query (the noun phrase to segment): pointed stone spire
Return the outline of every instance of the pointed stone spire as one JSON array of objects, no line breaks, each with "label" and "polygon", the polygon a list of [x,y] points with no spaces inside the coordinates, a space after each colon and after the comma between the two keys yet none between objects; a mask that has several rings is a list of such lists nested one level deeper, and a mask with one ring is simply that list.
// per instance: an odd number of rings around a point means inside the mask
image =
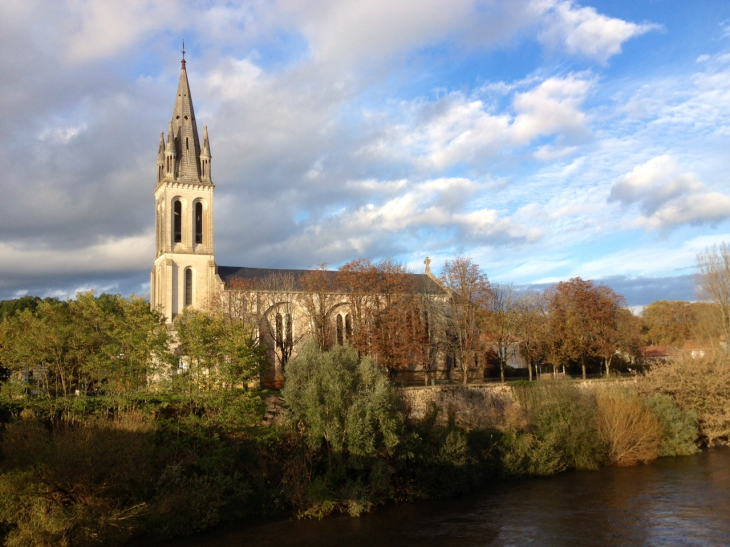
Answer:
[{"label": "pointed stone spire", "polygon": [[166,163],[164,171],[166,178],[173,180],[175,179],[176,169],[176,150],[174,134],[172,120],[169,125],[167,140],[167,143],[165,147],[165,163]]},{"label": "pointed stone spire", "polygon": [[210,149],[208,133],[207,129],[207,125],[204,125],[204,130],[203,147],[203,151],[206,155],[210,156]]},{"label": "pointed stone spire", "polygon": [[194,111],[186,70],[186,64],[183,57],[174,109],[171,121],[177,161],[177,178],[184,182],[200,182],[200,155],[201,151]]},{"label": "pointed stone spire", "polygon": [[157,162],[159,166],[160,164],[164,165],[165,142],[164,137],[164,132],[161,132],[160,137],[160,141],[159,145]]},{"label": "pointed stone spire", "polygon": [[164,177],[165,149],[164,133],[161,131],[160,137],[160,141],[158,150],[157,165],[157,183],[159,184]]},{"label": "pointed stone spire", "polygon": [[210,162],[211,158],[210,148],[207,127],[205,124],[204,131],[202,151],[200,155],[200,159],[201,175],[202,180],[207,182],[211,182]]}]

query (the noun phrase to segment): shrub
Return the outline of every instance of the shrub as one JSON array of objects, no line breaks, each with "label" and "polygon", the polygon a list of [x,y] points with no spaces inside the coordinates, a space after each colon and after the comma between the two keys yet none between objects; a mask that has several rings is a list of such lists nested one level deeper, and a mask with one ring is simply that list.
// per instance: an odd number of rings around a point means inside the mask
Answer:
[{"label": "shrub", "polygon": [[6,425],[1,446],[3,455],[0,477],[0,520],[11,529],[6,539],[6,545],[110,545],[125,542],[137,529],[147,510],[144,495],[149,484],[154,484],[154,465],[150,462],[152,439],[149,433],[127,431],[124,425],[101,428],[94,425],[53,432],[31,418]]},{"label": "shrub", "polygon": [[725,358],[707,358],[693,359],[689,356],[680,356],[664,364],[655,365],[647,374],[639,385],[641,390],[648,395],[659,393],[668,395],[679,408],[686,411],[693,410],[697,412],[699,431],[701,438],[710,445],[720,442],[730,441],[730,362]]},{"label": "shrub", "polygon": [[518,401],[527,414],[528,423],[527,430],[535,437],[522,439],[513,446],[521,453],[529,449],[537,451],[533,460],[550,462],[552,458],[547,455],[552,451],[560,455],[560,464],[549,463],[541,464],[557,469],[597,469],[603,458],[603,445],[597,431],[597,411],[595,399],[589,391],[566,381],[545,381],[528,385],[516,386],[513,390]]},{"label": "shrub", "polygon": [[528,432],[512,431],[504,436],[502,442],[502,460],[505,476],[519,478],[533,476],[549,476],[565,470],[566,464],[557,446],[551,441],[542,439]]},{"label": "shrub", "polygon": [[322,352],[313,344],[307,344],[300,353],[287,367],[286,382],[282,395],[293,422],[299,424],[310,448],[318,448],[323,441],[330,450],[336,453],[346,452],[358,456],[374,456],[380,453],[390,453],[398,443],[403,420],[395,390],[383,372],[366,359],[359,361],[356,349],[351,346],[338,346],[327,352]]},{"label": "shrub", "polygon": [[[401,440],[403,425],[403,416],[399,409],[399,401],[392,385],[383,372],[366,359],[359,360],[356,350],[350,346],[337,346],[330,351],[322,352],[315,344],[307,344],[289,364],[286,371],[286,382],[282,392],[291,423],[301,435],[310,451],[307,494],[299,507],[300,516],[321,517],[335,510],[345,511],[358,516],[389,496],[390,480],[393,471],[389,462]],[[301,491],[301,478],[290,481],[290,488],[295,492]]]},{"label": "shrub", "polygon": [[659,444],[662,438],[662,426],[649,408],[639,397],[636,390],[618,385],[611,385],[598,389],[596,397],[598,412],[598,430],[601,438],[605,444],[607,463],[623,466],[629,466],[641,462],[647,462],[657,458],[659,451]]},{"label": "shrub", "polygon": [[693,410],[684,411],[675,405],[669,396],[662,394],[656,394],[645,401],[662,426],[663,434],[659,449],[659,456],[679,456],[692,455],[699,451],[697,444],[698,434],[697,413]]}]

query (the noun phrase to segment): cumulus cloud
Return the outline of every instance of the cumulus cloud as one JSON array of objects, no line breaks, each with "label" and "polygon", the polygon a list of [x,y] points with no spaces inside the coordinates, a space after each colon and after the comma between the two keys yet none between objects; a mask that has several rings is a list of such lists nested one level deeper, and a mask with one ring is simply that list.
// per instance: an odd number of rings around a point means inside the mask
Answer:
[{"label": "cumulus cloud", "polygon": [[638,24],[607,16],[599,13],[593,7],[577,7],[571,2],[558,2],[549,13],[548,20],[544,29],[540,34],[540,40],[549,47],[562,49],[572,55],[579,55],[605,62],[612,56],[620,53],[623,43],[632,38],[656,29],[661,28],[654,24]]},{"label": "cumulus cloud", "polygon": [[[480,98],[478,93],[469,97],[461,92],[454,92],[433,101],[418,100],[397,105],[409,116],[386,130],[382,138],[365,145],[370,155],[410,157],[417,160],[417,164],[424,168],[444,169],[463,162],[474,164],[488,161],[496,155],[509,149],[526,146],[541,137],[550,136],[563,140],[582,140],[589,134],[588,119],[581,106],[595,82],[588,74],[571,74],[565,77],[553,77],[532,83],[532,87],[524,90],[517,84],[503,87],[512,98],[511,109],[500,112],[495,103]],[[576,149],[562,145],[543,145],[536,155],[539,159],[565,156]]]},{"label": "cumulus cloud", "polygon": [[[299,229],[283,233],[278,241],[260,241],[247,248],[245,261],[267,260],[272,264],[282,266],[292,262],[308,265],[324,262],[337,263],[349,260],[354,256],[384,256],[407,253],[435,254],[446,249],[463,246],[483,245],[504,246],[537,242],[543,235],[540,230],[523,224],[500,211],[486,207],[470,207],[473,197],[480,191],[479,184],[472,180],[461,178],[441,178],[421,182],[397,181],[381,183],[391,191],[379,201],[370,201],[303,220]],[[362,186],[372,187],[373,181],[361,181]],[[356,180],[347,184],[352,187],[358,185]]]},{"label": "cumulus cloud", "polygon": [[654,229],[667,229],[683,224],[716,224],[730,217],[730,197],[719,193],[706,191],[706,187],[694,173],[681,173],[676,158],[663,154],[650,160],[617,179],[611,189],[609,200],[626,205],[638,204],[642,217],[638,224]]},{"label": "cumulus cloud", "polygon": [[[137,287],[148,277],[153,211],[151,196],[159,131],[166,130],[179,69],[179,39],[185,36],[189,51],[188,71],[199,125],[209,125],[216,190],[216,251],[219,264],[302,267],[322,262],[338,263],[359,256],[447,256],[455,250],[486,252],[485,264],[514,264],[512,252],[520,251],[524,263],[563,253],[574,241],[590,238],[598,211],[589,198],[604,200],[605,192],[583,191],[597,180],[613,181],[621,173],[613,162],[602,171],[587,169],[586,149],[598,138],[595,109],[585,106],[602,84],[600,68],[568,74],[560,69],[573,56],[601,63],[648,29],[562,0],[455,0],[446,7],[442,0],[304,1],[278,0],[250,3],[132,0],[128,2],[12,0],[3,4],[0,30],[8,46],[0,52],[0,164],[4,166],[0,184],[0,288],[4,297],[13,291],[85,287],[93,279],[101,286]],[[678,100],[662,111],[670,124],[696,119],[708,128],[728,109],[722,70],[716,77],[692,80],[708,94],[696,102],[715,105],[715,110]],[[503,55],[517,62],[500,80],[484,67]],[[557,63],[535,54],[535,38],[560,55]],[[535,63],[520,64],[525,43]]]}]

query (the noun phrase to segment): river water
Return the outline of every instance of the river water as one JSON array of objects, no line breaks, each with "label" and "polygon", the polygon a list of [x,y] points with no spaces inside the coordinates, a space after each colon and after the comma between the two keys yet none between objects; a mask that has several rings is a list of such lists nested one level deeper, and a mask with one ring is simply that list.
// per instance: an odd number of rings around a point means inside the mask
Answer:
[{"label": "river water", "polygon": [[706,450],[696,456],[661,459],[652,464],[628,468],[606,468],[593,472],[571,472],[552,477],[488,485],[481,494],[462,498],[419,503],[387,508],[359,518],[339,516],[316,521],[291,520],[248,524],[240,528],[221,531],[177,542],[181,546],[211,547],[236,546],[279,547],[287,546],[350,547],[429,546],[459,547],[486,546],[700,546],[730,546],[730,449]]}]

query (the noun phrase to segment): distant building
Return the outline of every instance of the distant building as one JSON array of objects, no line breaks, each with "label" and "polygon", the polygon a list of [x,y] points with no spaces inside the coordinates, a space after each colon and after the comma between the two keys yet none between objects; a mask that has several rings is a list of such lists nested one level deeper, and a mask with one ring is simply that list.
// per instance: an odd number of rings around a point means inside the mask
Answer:
[{"label": "distant building", "polygon": [[639,349],[639,353],[642,359],[643,363],[648,365],[666,361],[673,355],[676,354],[677,350],[671,346],[663,345],[651,345],[649,346],[641,346]]}]

